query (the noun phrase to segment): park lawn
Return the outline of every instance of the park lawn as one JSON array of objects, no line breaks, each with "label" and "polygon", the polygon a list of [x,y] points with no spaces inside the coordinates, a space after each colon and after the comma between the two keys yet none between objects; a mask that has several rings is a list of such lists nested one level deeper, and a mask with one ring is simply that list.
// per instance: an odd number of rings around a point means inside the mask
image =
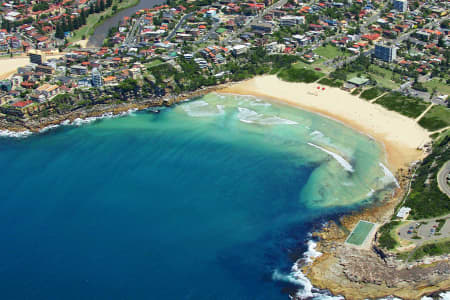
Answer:
[{"label": "park lawn", "polygon": [[443,83],[440,80],[442,79],[438,78],[434,78],[429,81],[424,82],[423,84],[431,93],[435,88],[440,94],[450,95],[450,85],[445,83],[445,79]]},{"label": "park lawn", "polygon": [[332,59],[339,56],[349,56],[349,53],[347,52],[342,51],[338,48],[330,44],[325,45],[327,46],[323,46],[316,48],[318,49],[313,50],[313,52],[319,55],[328,59]]},{"label": "park lawn", "polygon": [[320,58],[318,59],[312,63],[308,63],[303,61],[299,61],[292,65],[294,68],[301,69],[305,69],[315,70],[313,69],[318,68],[322,69],[319,71],[323,72],[328,73],[332,71],[334,69],[330,67],[323,64],[325,61],[325,59],[321,58]]},{"label": "park lawn", "polygon": [[341,87],[343,84],[344,83],[340,80],[332,79],[324,77],[318,81],[318,83],[329,86],[334,87]]},{"label": "park lawn", "polygon": [[148,63],[145,64],[145,66],[147,69],[161,64],[165,62],[161,60],[162,59],[157,58],[153,60]]},{"label": "park lawn", "polygon": [[385,95],[378,99],[376,103],[381,105],[390,110],[398,112],[408,117],[415,118],[419,116],[428,106],[428,103],[426,103],[420,99],[407,97],[400,94],[396,92],[392,92]]},{"label": "park lawn", "polygon": [[117,5],[117,12],[124,9],[138,4],[140,0],[127,0],[119,2],[118,0],[113,0],[112,5],[104,11],[100,13],[95,13],[88,16],[86,20],[86,24],[77,30],[73,32],[73,36],[69,38],[69,42],[73,43],[82,40],[84,35],[87,40],[94,32],[95,28],[101,24],[105,20],[113,15],[112,8],[115,5]]},{"label": "park lawn", "polygon": [[391,79],[394,77],[399,77],[399,75],[395,74],[390,70],[383,68],[380,67],[376,65],[371,65],[369,69],[370,74],[373,78],[379,84],[383,87],[391,89],[398,89],[400,85]]},{"label": "park lawn", "polygon": [[439,106],[434,106],[420,119],[419,124],[423,127],[431,131],[434,131],[445,127],[450,126],[450,109],[446,107],[438,105]]},{"label": "park lawn", "polygon": [[285,81],[294,82],[300,82],[311,83],[316,81],[325,75],[326,74],[311,69],[303,68],[299,68],[295,66],[291,65],[291,67],[282,70],[278,73],[278,77],[283,80]]},{"label": "park lawn", "polygon": [[360,98],[362,98],[366,100],[371,100],[381,95],[382,93],[382,91],[376,87],[372,87],[374,88],[367,89],[362,92],[360,96]]}]

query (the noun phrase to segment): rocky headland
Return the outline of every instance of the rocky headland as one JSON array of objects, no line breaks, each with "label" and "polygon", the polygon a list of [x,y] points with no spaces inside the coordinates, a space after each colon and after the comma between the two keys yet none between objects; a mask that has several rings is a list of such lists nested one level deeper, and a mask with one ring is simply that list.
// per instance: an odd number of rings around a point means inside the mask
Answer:
[{"label": "rocky headland", "polygon": [[328,290],[335,295],[341,295],[348,299],[375,299],[393,295],[402,299],[419,299],[423,296],[432,294],[450,289],[450,264],[447,256],[436,258],[427,262],[418,262],[408,263],[398,259],[394,253],[387,252],[377,247],[375,241],[371,241],[370,247],[366,249],[346,244],[345,240],[349,232],[361,219],[380,224],[390,219],[397,205],[403,197],[408,184],[409,172],[401,169],[397,173],[400,187],[394,196],[359,212],[341,217],[338,222],[330,221],[321,231],[314,234],[319,240],[316,249],[324,254],[314,260],[312,264],[303,266],[302,271],[316,288]]}]

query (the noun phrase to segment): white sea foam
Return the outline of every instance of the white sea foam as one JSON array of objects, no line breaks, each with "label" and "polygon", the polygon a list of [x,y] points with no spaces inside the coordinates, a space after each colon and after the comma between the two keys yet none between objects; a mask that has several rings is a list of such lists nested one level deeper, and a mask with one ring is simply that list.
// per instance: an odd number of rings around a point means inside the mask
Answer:
[{"label": "white sea foam", "polygon": [[222,115],[225,113],[224,106],[222,105],[217,105],[213,106],[213,105],[210,106],[208,102],[201,100],[197,101],[195,101],[187,103],[183,105],[182,104],[182,108],[189,116],[194,117],[208,117]]},{"label": "white sea foam", "polygon": [[114,118],[126,116],[135,116],[134,112],[138,111],[138,109],[134,108],[125,111],[118,114],[114,114],[113,112],[107,112],[97,117],[78,118],[74,119],[71,123],[69,120],[64,120],[61,124],[61,125],[72,126],[82,126],[82,125],[91,123],[98,120],[110,118]]},{"label": "white sea foam", "polygon": [[263,125],[293,125],[298,124],[297,122],[290,120],[274,116],[265,116],[264,114],[260,114],[255,111],[248,109],[249,108],[238,107],[238,111],[239,111],[237,116],[240,121],[246,123],[253,123]]},{"label": "white sea foam", "polygon": [[375,191],[374,189],[370,189],[370,190],[367,194],[366,196],[369,197],[373,196],[373,195]]},{"label": "white sea foam", "polygon": [[266,107],[270,107],[271,105],[270,103],[261,101],[260,99],[256,99],[255,101],[250,101],[250,106],[257,106]]},{"label": "white sea foam", "polygon": [[308,249],[305,253],[305,258],[308,263],[312,263],[314,259],[321,256],[322,254],[322,253],[316,250],[317,244],[317,243],[312,240],[309,240],[307,244],[308,245]]},{"label": "white sea foam", "polygon": [[0,130],[0,137],[6,137],[19,138],[23,138],[28,136],[32,134],[32,132],[28,130],[22,131],[17,132],[8,130]]},{"label": "white sea foam", "polygon": [[291,272],[288,274],[284,274],[276,270],[273,272],[272,277],[273,280],[283,281],[287,282],[301,286],[301,289],[298,290],[296,294],[296,298],[301,299],[331,300],[341,300],[345,299],[341,296],[332,296],[316,288],[314,288],[309,279],[302,273],[300,265],[303,261],[309,264],[316,258],[323,254],[319,252],[316,249],[317,244],[313,240],[309,240],[307,244],[309,249],[304,253],[304,257],[296,262],[291,269]]},{"label": "white sea foam", "polygon": [[61,125],[51,125],[47,126],[43,128],[40,131],[39,129],[39,133],[43,133],[48,131],[59,127]]},{"label": "white sea foam", "polygon": [[383,179],[384,182],[387,183],[391,183],[391,182],[395,183],[398,188],[399,186],[399,184],[397,180],[390,170],[383,164],[380,162],[379,164],[381,168],[382,168],[385,175],[385,177]]},{"label": "white sea foam", "polygon": [[314,137],[318,137],[320,138],[324,137],[324,134],[320,131],[314,130],[316,131],[311,132],[310,135],[310,136]]},{"label": "white sea foam", "polygon": [[344,169],[350,172],[354,172],[354,170],[351,164],[342,157],[339,155],[335,153],[321,147],[312,143],[308,142],[308,146],[309,145],[321,150],[326,153],[333,157]]},{"label": "white sea foam", "polygon": [[[124,116],[129,115],[134,115],[133,113],[137,111],[137,109],[130,109],[126,111],[119,114],[114,114],[110,112],[105,113],[98,117],[78,118],[74,119],[73,121],[67,120],[62,121],[59,125],[57,124],[53,124],[45,127],[39,130],[39,133],[44,133],[51,130],[59,127],[60,126],[79,126],[90,123],[97,120],[107,118],[112,118]],[[28,130],[17,132],[12,131],[8,130],[0,130],[0,137],[5,137],[22,138],[27,137],[33,134],[32,132]]]}]

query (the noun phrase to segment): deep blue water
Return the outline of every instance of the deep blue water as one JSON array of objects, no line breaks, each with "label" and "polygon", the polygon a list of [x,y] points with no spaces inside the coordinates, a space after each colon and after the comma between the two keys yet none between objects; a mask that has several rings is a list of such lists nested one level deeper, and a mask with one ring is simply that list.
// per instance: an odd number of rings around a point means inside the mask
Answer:
[{"label": "deep blue water", "polygon": [[177,107],[155,115],[142,112],[129,117],[104,120],[79,127],[61,127],[47,133],[22,139],[0,138],[0,164],[2,173],[0,183],[0,294],[2,299],[288,299],[284,290],[288,283],[273,281],[272,276],[275,269],[288,273],[298,250],[304,250],[304,242],[313,225],[339,211],[345,211],[348,207],[324,207],[309,205],[302,191],[315,169],[331,160],[325,157],[323,162],[309,161],[300,153],[293,152],[291,141],[275,138],[276,126],[252,131],[249,124],[236,121],[231,113],[212,118],[193,118]]}]

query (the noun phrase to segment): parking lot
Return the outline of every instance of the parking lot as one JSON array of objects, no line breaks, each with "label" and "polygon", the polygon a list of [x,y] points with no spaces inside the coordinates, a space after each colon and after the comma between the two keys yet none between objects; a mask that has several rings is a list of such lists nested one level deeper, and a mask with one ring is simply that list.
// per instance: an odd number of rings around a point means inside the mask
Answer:
[{"label": "parking lot", "polygon": [[[408,240],[418,245],[431,241],[437,241],[437,240],[450,237],[450,215],[445,216],[426,220],[414,221],[408,223],[401,226],[397,229],[397,234],[401,239]],[[436,220],[444,219],[447,220],[439,232],[437,230],[440,223]]]}]

